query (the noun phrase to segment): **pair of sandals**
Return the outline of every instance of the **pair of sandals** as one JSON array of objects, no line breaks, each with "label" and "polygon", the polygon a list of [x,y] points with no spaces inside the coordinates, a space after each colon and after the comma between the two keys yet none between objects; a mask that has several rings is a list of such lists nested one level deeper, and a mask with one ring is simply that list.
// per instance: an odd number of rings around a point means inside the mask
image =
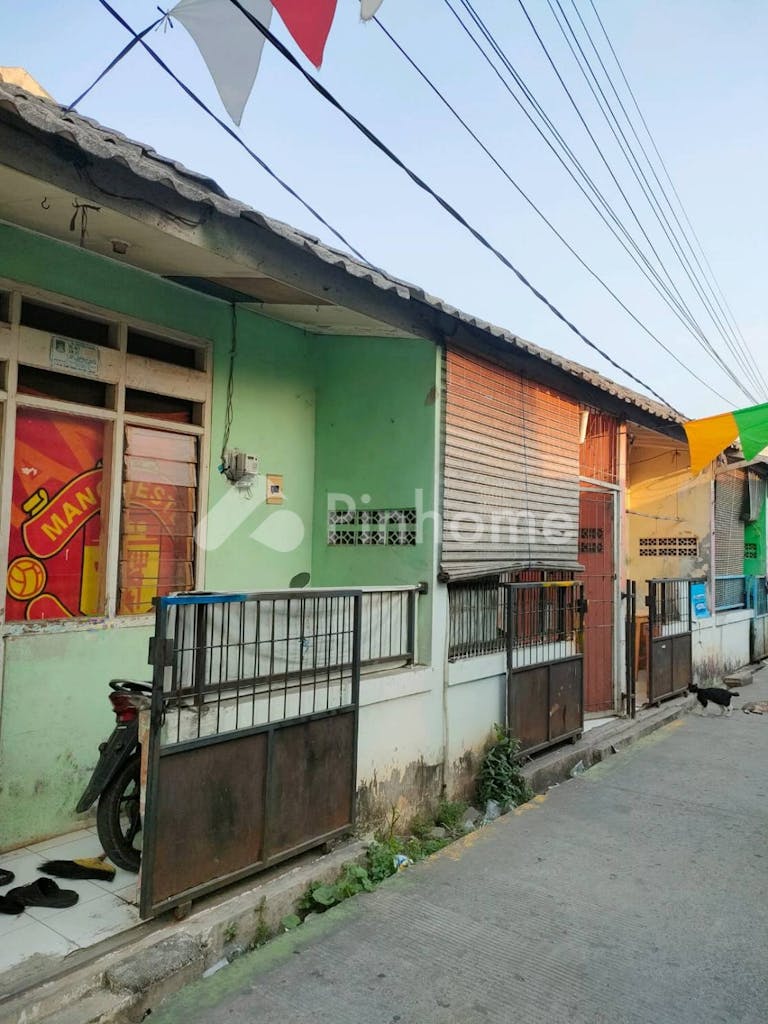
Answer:
[{"label": "pair of sandals", "polygon": [[[64,909],[73,906],[79,900],[79,894],[73,890],[61,889],[51,878],[43,877],[31,883],[11,889],[5,894],[0,896],[0,913],[11,915],[19,915],[28,907],[48,907]],[[14,873],[0,868],[0,887],[7,885],[14,881]]]}]

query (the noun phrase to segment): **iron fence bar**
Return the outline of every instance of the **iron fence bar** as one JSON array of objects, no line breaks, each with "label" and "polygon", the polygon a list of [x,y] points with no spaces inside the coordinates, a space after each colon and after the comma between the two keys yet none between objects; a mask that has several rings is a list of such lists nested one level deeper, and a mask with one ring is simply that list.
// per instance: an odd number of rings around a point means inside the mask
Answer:
[{"label": "iron fence bar", "polygon": [[[165,676],[169,658],[166,644],[167,632],[167,615],[164,600],[156,597],[153,601],[155,612],[155,631],[151,647],[152,673],[152,690],[150,698],[150,718],[146,757],[147,770],[144,815],[142,823],[142,854],[139,899],[141,916],[146,918],[150,915],[154,900],[153,878],[154,874],[155,835],[154,828],[155,821],[154,810],[158,799],[161,734],[163,719]],[[171,663],[176,660],[171,653]]]},{"label": "iron fence bar", "polygon": [[627,692],[627,713],[632,720],[636,717],[636,685],[635,670],[636,648],[636,581],[628,580],[626,584],[625,641],[625,672]]},{"label": "iron fence bar", "polygon": [[194,616],[195,628],[195,650],[193,674],[193,688],[195,696],[195,702],[199,700],[205,688],[206,656],[207,624],[207,607],[201,604],[195,608]]},{"label": "iron fence bar", "polygon": [[415,663],[416,657],[416,620],[417,598],[418,591],[415,590],[408,593],[407,598],[407,630],[406,653],[411,664]]},{"label": "iron fence bar", "polygon": [[507,698],[505,702],[506,726],[507,732],[517,733],[517,725],[519,714],[517,689],[514,684],[512,651],[515,647],[514,641],[516,636],[515,625],[517,618],[517,599],[518,591],[510,589],[507,593],[507,615],[506,626],[507,646],[506,650],[507,658]]}]

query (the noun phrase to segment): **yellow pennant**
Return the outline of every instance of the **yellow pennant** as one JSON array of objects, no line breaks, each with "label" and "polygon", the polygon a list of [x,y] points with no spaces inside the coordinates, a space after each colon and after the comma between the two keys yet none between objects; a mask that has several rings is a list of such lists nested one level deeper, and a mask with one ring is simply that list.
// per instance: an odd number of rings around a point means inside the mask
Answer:
[{"label": "yellow pennant", "polygon": [[739,431],[734,415],[729,412],[715,416],[688,422],[684,424],[689,446],[691,470],[695,475],[712,462],[716,457],[737,440]]}]

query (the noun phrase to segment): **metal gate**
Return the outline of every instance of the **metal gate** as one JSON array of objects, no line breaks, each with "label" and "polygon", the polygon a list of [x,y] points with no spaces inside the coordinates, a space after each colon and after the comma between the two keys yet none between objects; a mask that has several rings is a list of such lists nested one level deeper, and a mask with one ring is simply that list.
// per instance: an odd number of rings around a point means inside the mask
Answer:
[{"label": "metal gate", "polygon": [[648,703],[658,705],[661,701],[685,692],[693,680],[692,665],[692,601],[691,588],[694,581],[690,579],[649,579],[647,602],[649,614],[648,675]]},{"label": "metal gate", "polygon": [[748,595],[749,605],[753,610],[754,616],[750,624],[750,659],[752,663],[768,658],[768,580],[765,576],[751,577],[749,582]]},{"label": "metal gate", "polygon": [[140,893],[140,914],[146,918],[229,884],[349,831],[354,821],[360,664],[361,591],[332,590],[246,595],[190,595],[157,599],[155,633],[151,646],[153,693],[145,766],[146,784]]},{"label": "metal gate", "polygon": [[636,709],[637,645],[638,641],[637,632],[637,586],[635,580],[627,580],[626,585],[626,591],[621,595],[625,601],[625,669],[626,691],[624,697],[624,709],[627,716],[633,719],[636,717]]},{"label": "metal gate", "polygon": [[582,583],[573,581],[506,584],[507,685],[508,730],[520,741],[522,752],[531,753],[570,738],[578,738],[583,730],[583,643],[585,603]]}]

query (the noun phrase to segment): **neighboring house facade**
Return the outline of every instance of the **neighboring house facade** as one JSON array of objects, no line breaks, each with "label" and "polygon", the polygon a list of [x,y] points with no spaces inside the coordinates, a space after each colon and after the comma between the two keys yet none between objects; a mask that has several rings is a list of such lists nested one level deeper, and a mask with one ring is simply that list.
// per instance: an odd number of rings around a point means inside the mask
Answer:
[{"label": "neighboring house facade", "polygon": [[[766,568],[766,465],[761,459],[748,466],[733,449],[695,476],[691,474],[687,445],[670,443],[670,439],[649,429],[637,429],[630,434],[627,498],[628,538],[624,575],[642,582],[651,578],[692,579],[703,585],[702,603],[691,621],[693,671],[699,682],[712,685],[737,668],[765,656]],[[648,613],[639,609],[640,618]]]},{"label": "neighboring house facade", "polygon": [[[0,707],[0,850],[64,832],[75,825],[74,806],[112,723],[105,684],[114,676],[148,679],[153,597],[181,591],[285,592],[293,587],[362,589],[361,680],[356,737],[358,812],[362,820],[380,820],[394,804],[409,813],[444,793],[468,792],[482,748],[495,722],[508,722],[530,752],[582,731],[584,714],[606,715],[625,711],[623,575],[706,573],[709,503],[689,492],[696,551],[672,565],[634,557],[644,536],[633,525],[648,502],[655,533],[676,496],[658,495],[638,438],[649,438],[681,463],[674,490],[684,492],[684,434],[677,414],[580,366],[484,323],[227,198],[215,183],[15,85],[0,85],[0,349],[3,421],[0,481],[0,555],[7,581],[2,631],[2,703]],[[258,455],[259,473],[251,488],[234,488],[219,470],[226,449]],[[764,510],[746,539],[764,559]]]}]

